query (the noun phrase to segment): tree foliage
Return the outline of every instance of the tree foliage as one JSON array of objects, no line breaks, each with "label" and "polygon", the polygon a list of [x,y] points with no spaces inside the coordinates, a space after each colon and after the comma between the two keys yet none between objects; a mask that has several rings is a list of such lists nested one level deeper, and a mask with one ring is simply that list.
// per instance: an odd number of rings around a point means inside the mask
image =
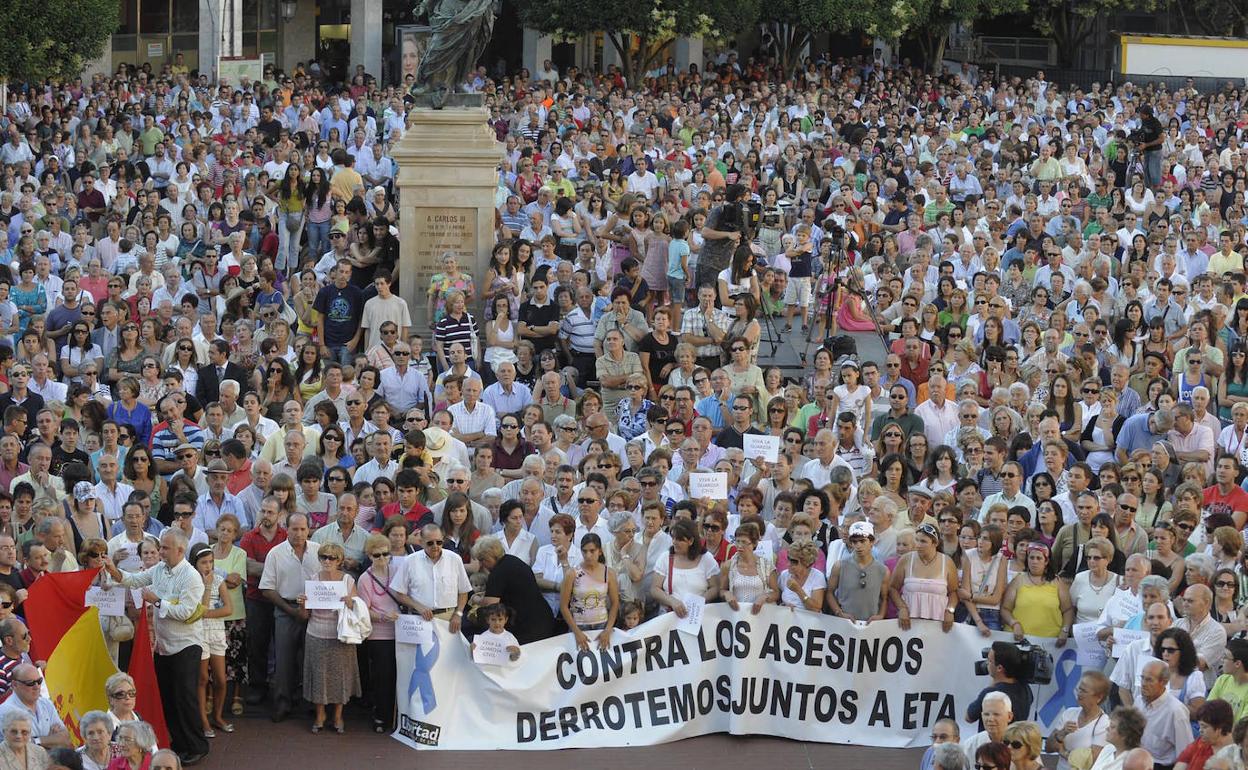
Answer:
[{"label": "tree foliage", "polygon": [[619,52],[625,77],[633,82],[655,63],[667,45],[680,36],[688,35],[711,39],[721,36],[731,36],[759,18],[759,0],[587,0],[521,0],[519,7],[522,20],[528,26],[560,38],[571,38],[603,30],[609,43]]},{"label": "tree foliage", "polygon": [[1053,40],[1056,45],[1059,66],[1070,67],[1077,63],[1077,54],[1086,43],[1094,31],[1097,18],[1123,11],[1151,11],[1157,8],[1158,0],[1080,0],[1074,3],[1067,0],[1029,0],[1029,9],[1034,17],[1036,30]]},{"label": "tree foliage", "polygon": [[100,56],[111,35],[118,27],[119,3],[115,0],[7,0],[0,4],[0,78],[12,81],[37,81],[47,78],[66,78],[79,75],[87,62]]},{"label": "tree foliage", "polygon": [[796,67],[799,54],[818,32],[841,33],[863,29],[863,21],[869,19],[873,9],[870,5],[852,0],[769,0],[762,9],[762,22],[771,36],[780,62],[786,72]]},{"label": "tree foliage", "polygon": [[895,40],[908,37],[917,39],[927,65],[934,65],[942,60],[951,24],[971,24],[978,19],[1022,11],[1026,8],[1027,0],[894,0],[890,3],[882,3],[875,7],[874,16],[863,27],[867,34]]}]

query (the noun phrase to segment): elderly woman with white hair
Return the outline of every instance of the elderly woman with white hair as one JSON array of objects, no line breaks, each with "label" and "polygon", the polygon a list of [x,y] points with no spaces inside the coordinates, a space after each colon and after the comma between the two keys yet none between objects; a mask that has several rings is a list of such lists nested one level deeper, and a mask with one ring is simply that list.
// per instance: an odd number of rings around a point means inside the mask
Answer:
[{"label": "elderly woman with white hair", "polygon": [[613,536],[605,545],[607,567],[614,572],[617,578],[620,602],[643,600],[642,583],[646,565],[647,548],[637,541],[636,537],[639,528],[631,511],[616,511],[608,518],[608,529]]},{"label": "elderly woman with white hair", "polygon": [[134,711],[137,695],[137,688],[134,680],[127,672],[118,672],[108,677],[105,683],[105,691],[109,704],[107,716],[110,720],[110,734],[115,735],[118,728],[124,723],[130,721],[138,721],[142,718]]},{"label": "elderly woman with white hair", "polygon": [[156,740],[154,732],[148,723],[136,720],[124,722],[117,730],[117,741],[120,747],[120,756],[116,757],[109,766],[109,770],[149,770]]},{"label": "elderly woman with white hair", "polygon": [[0,731],[3,735],[3,741],[0,745],[0,770],[43,770],[51,766],[51,761],[46,750],[32,742],[34,728],[30,716],[26,712],[14,709],[5,711],[0,718]]},{"label": "elderly woman with white hair", "polygon": [[957,743],[945,743],[933,747],[932,759],[934,770],[968,770],[966,755]]},{"label": "elderly woman with white hair", "polygon": [[86,713],[79,719],[79,731],[85,742],[78,750],[84,770],[106,770],[112,760],[111,743],[113,724],[108,714],[97,709]]}]

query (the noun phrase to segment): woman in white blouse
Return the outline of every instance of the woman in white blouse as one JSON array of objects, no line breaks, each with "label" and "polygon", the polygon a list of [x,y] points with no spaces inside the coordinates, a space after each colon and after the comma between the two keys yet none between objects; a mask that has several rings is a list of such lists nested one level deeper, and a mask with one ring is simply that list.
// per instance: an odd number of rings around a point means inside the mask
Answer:
[{"label": "woman in white blouse", "polygon": [[1107,745],[1106,733],[1110,719],[1103,708],[1110,686],[1109,679],[1099,671],[1085,671],[1075,688],[1076,706],[1064,709],[1053,723],[1047,746],[1048,750],[1058,754],[1058,770],[1070,770],[1071,766],[1069,760],[1071,753],[1080,749],[1090,749]]},{"label": "woman in white blouse", "polygon": [[524,512],[522,504],[516,500],[508,500],[501,504],[499,510],[499,519],[504,524],[500,538],[506,553],[515,556],[531,566],[535,563],[538,552],[538,544],[536,538],[525,526]]},{"label": "woman in white blouse", "polygon": [[655,576],[652,580],[651,595],[663,611],[672,611],[682,618],[688,614],[684,598],[691,595],[701,596],[708,602],[714,601],[719,593],[718,577],[720,569],[711,554],[705,552],[694,522],[682,518],[673,524],[670,531],[672,545],[669,553],[660,555],[653,563],[651,569]]}]

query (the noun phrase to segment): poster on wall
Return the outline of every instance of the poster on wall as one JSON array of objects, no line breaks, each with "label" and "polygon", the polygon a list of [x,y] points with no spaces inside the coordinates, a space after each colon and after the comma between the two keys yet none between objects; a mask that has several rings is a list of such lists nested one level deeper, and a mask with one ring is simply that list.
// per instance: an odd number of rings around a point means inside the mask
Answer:
[{"label": "poster on wall", "polygon": [[244,78],[253,82],[262,80],[263,74],[263,60],[259,58],[222,58],[218,62],[218,74],[220,82],[232,85],[239,85]]},{"label": "poster on wall", "polygon": [[428,25],[397,25],[396,30],[395,50],[399,51],[397,72],[398,80],[409,86],[408,78],[410,76],[414,79],[420,63],[427,49],[432,30]]}]

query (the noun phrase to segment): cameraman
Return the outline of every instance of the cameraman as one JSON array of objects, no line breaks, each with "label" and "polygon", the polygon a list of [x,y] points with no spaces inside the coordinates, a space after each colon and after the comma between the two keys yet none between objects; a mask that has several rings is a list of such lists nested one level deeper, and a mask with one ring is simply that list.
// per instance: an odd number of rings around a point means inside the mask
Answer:
[{"label": "cameraman", "polygon": [[[1164,128],[1155,116],[1153,108],[1146,104],[1138,109],[1141,119],[1139,128],[1130,135],[1139,152],[1143,153],[1143,165],[1146,187],[1153,189],[1157,188],[1161,179],[1161,160]],[[1124,187],[1129,187],[1131,180],[1125,180]]]},{"label": "cameraman", "polygon": [[742,184],[731,184],[726,187],[724,203],[710,211],[700,232],[705,240],[699,257],[696,285],[701,286],[705,284],[717,285],[719,273],[729,267],[734,250],[741,241],[745,230],[745,216],[740,202],[747,190]]},{"label": "cameraman", "polygon": [[1016,719],[1027,720],[1031,714],[1032,694],[1029,685],[1019,681],[1022,665],[1022,658],[1018,647],[1011,642],[999,641],[992,644],[987,655],[987,668],[993,684],[983,690],[967,708],[966,721],[978,723],[980,731],[984,729],[981,719],[982,704],[985,696],[991,692],[1001,692],[1009,696]]}]

